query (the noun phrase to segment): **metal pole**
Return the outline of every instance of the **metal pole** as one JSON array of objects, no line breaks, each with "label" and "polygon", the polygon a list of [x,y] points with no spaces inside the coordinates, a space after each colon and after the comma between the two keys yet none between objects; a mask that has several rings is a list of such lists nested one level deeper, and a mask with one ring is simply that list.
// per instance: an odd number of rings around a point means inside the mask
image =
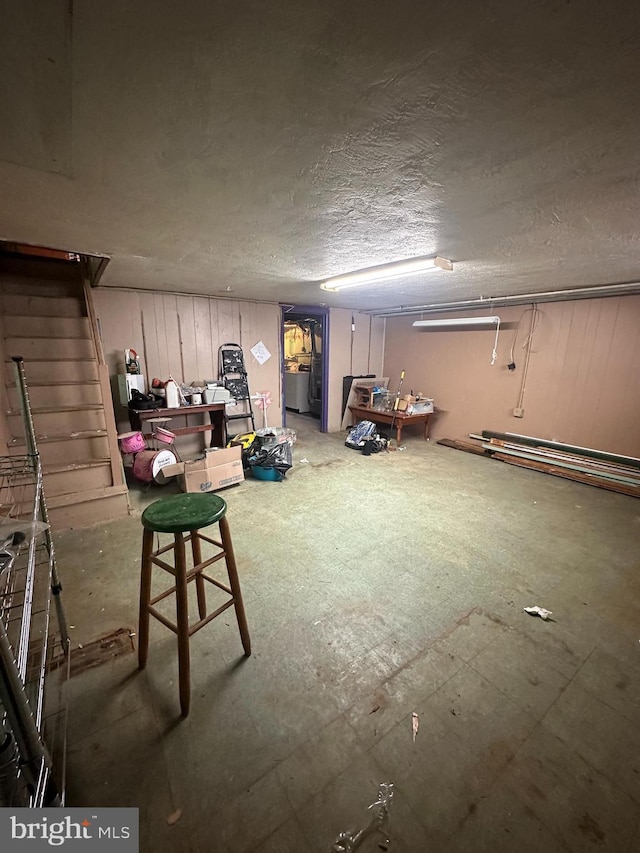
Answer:
[{"label": "metal pole", "polygon": [[22,782],[19,767],[20,759],[17,745],[12,733],[4,725],[0,725],[0,734],[2,741],[0,745],[0,807],[28,807],[28,798],[26,789]]},{"label": "metal pole", "polygon": [[57,568],[54,545],[51,533],[50,524],[42,478],[41,462],[37,448],[35,428],[32,416],[27,384],[24,368],[24,359],[20,356],[15,356],[11,358],[14,363],[16,382],[25,429],[25,434],[28,451],[35,461],[40,510],[42,520],[47,526],[44,534],[46,546],[51,560],[51,573],[52,577],[51,588],[54,598],[63,651],[66,657],[69,649],[69,637],[66,619],[61,599],[62,586]]},{"label": "metal pole", "polygon": [[[3,622],[0,619],[0,702],[6,713],[9,724],[17,743],[21,758],[21,768],[32,796],[38,790],[42,790],[41,778],[44,770],[47,777],[50,777],[51,762],[40,736],[25,693],[24,685],[19,675]],[[48,778],[49,796],[44,804],[50,806],[59,806],[59,796],[56,791],[51,791],[52,779]]]},{"label": "metal pole", "polygon": [[[392,441],[392,436],[396,415],[398,408],[400,397],[402,387],[406,371],[402,370],[400,376],[400,380],[396,395],[393,406],[393,413],[389,433],[389,441]],[[397,440],[396,443],[397,446]]]}]

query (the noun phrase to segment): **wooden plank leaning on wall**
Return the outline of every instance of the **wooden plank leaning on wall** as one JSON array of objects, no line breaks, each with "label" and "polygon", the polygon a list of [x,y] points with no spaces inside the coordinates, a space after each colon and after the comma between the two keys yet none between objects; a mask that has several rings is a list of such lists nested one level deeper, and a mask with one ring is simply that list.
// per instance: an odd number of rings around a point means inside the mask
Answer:
[{"label": "wooden plank leaning on wall", "polygon": [[[97,367],[105,418],[110,459],[111,473],[114,486],[126,486],[126,480],[122,460],[117,441],[116,422],[112,399],[108,364],[106,364],[103,347],[94,307],[87,266],[83,265],[83,287],[86,306],[98,363]],[[127,490],[127,504],[130,512],[131,506]]]}]

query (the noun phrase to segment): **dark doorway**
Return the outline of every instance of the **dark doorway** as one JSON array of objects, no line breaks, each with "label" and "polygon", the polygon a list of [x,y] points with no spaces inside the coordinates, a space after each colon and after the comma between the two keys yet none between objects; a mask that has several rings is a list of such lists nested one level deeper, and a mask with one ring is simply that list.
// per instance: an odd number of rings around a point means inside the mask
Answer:
[{"label": "dark doorway", "polygon": [[292,305],[294,306],[282,306],[282,354],[283,422],[285,422],[287,409],[318,421],[320,430],[326,433],[328,420],[327,404],[328,394],[328,334],[329,320],[328,309],[317,307]]}]

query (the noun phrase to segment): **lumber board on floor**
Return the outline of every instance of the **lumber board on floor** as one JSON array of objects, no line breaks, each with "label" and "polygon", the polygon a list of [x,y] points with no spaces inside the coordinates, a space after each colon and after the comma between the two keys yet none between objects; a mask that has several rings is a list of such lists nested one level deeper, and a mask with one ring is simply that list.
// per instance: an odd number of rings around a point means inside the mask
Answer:
[{"label": "lumber board on floor", "polygon": [[640,484],[640,470],[621,465],[605,462],[589,457],[585,458],[575,454],[562,453],[544,448],[536,448],[511,442],[507,442],[497,439],[491,439],[489,443],[497,448],[502,448],[505,454],[523,454],[524,458],[533,458],[560,467],[571,467],[588,473],[592,472],[613,479],[620,479],[624,482],[628,482]]},{"label": "lumber board on floor", "polygon": [[566,453],[576,453],[582,457],[589,457],[635,468],[640,469],[640,458],[630,457],[589,448],[528,436],[506,432],[502,433],[490,430],[483,430],[480,439],[487,440],[494,438],[523,445],[548,448]]},{"label": "lumber board on floor", "polygon": [[[551,463],[539,458],[531,448],[513,449],[503,447],[499,448],[501,455],[511,456],[524,459],[535,462],[540,465],[551,465],[555,468],[566,469],[589,475],[595,476],[593,473],[586,469],[583,465],[557,460]],[[615,474],[606,474],[603,472],[598,472],[598,477],[608,481],[618,482],[633,486],[637,485],[637,479]],[[482,444],[487,449],[491,445]]]},{"label": "lumber board on floor", "polygon": [[483,450],[497,460],[523,468],[549,474],[633,497],[640,497],[640,460],[633,457],[625,457],[570,445],[508,433],[498,433],[483,429],[482,435],[470,434],[470,438],[480,442]]},{"label": "lumber board on floor", "polygon": [[489,451],[484,450],[483,448],[469,442],[461,440],[444,438],[437,441],[436,443],[451,448],[490,458],[493,454]]},{"label": "lumber board on floor", "polygon": [[633,486],[611,480],[606,480],[589,474],[585,474],[571,469],[555,467],[546,463],[495,453],[494,458],[512,465],[552,475],[626,495],[640,498],[640,487]]}]

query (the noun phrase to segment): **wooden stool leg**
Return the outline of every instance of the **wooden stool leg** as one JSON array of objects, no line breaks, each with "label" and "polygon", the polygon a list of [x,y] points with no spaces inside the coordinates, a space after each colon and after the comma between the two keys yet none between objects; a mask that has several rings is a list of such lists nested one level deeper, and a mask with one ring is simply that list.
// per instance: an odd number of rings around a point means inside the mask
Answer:
[{"label": "wooden stool leg", "polygon": [[138,636],[138,664],[140,669],[144,669],[147,661],[149,638],[149,615],[148,606],[151,595],[152,563],[150,559],[153,548],[153,531],[143,528],[143,539],[141,565],[141,579]]},{"label": "wooden stool leg", "polygon": [[188,715],[190,706],[190,670],[188,596],[186,560],[184,537],[179,531],[175,536],[176,599],[179,672],[179,688],[181,709],[183,718]]},{"label": "wooden stool leg", "polygon": [[226,562],[231,589],[233,594],[234,602],[239,629],[244,650],[246,656],[251,656],[251,643],[237,570],[230,531],[226,516],[223,516],[219,522],[221,538],[226,557]]},{"label": "wooden stool leg", "polygon": [[[197,599],[199,615],[200,619],[204,619],[207,615],[206,602],[205,582],[200,573],[198,573],[195,578],[196,582]],[[194,567],[202,562],[201,543],[197,531],[190,531],[191,538],[192,554]]]}]

